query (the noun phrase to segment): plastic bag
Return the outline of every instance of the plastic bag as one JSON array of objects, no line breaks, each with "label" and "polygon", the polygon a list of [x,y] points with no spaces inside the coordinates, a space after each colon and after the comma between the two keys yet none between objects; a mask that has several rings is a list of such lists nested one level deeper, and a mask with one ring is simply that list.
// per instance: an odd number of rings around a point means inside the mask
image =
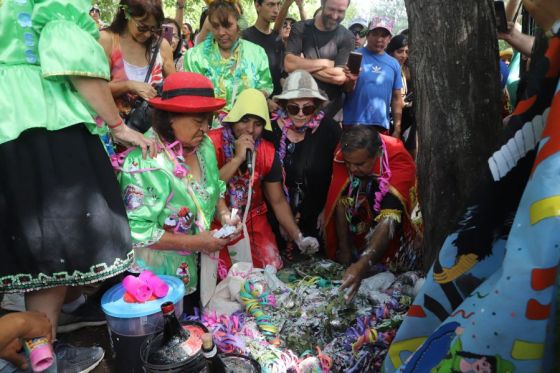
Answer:
[{"label": "plastic bag", "polygon": [[371,277],[367,278],[363,280],[360,289],[362,291],[384,291],[388,289],[395,280],[395,275],[388,271],[379,273]]},{"label": "plastic bag", "polygon": [[245,281],[255,269],[253,268],[252,263],[244,262],[239,262],[232,265],[228,272],[228,275],[221,282],[217,284],[216,288],[206,308],[207,311],[214,312],[218,315],[230,315],[235,312],[243,309],[239,295],[241,288]]}]

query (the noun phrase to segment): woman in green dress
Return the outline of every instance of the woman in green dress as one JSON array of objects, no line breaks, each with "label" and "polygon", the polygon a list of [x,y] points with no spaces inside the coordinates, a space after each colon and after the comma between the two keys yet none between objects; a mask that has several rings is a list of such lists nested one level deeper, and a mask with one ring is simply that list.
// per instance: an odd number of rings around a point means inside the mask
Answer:
[{"label": "woman in green dress", "polygon": [[[62,303],[82,285],[99,282],[125,271],[132,262],[130,231],[115,175],[98,136],[110,130],[115,141],[141,146],[145,152],[151,141],[123,125],[109,91],[108,82],[110,75],[106,57],[97,41],[99,34],[96,24],[87,12],[92,1],[80,0],[13,1],[0,1],[0,137],[0,293],[25,292],[26,310],[45,313],[53,326],[52,337],[56,340],[56,328]],[[57,342],[54,346],[59,371],[68,372],[93,369],[103,357],[104,351],[99,347],[73,347]],[[102,119],[97,126],[94,111]]]},{"label": "woman in green dress", "polygon": [[[208,9],[208,17],[211,27],[211,32],[204,41],[187,51],[184,58],[184,65],[185,71],[192,71],[209,77],[214,85],[216,97],[226,99],[226,105],[221,112],[228,113],[233,105],[238,95],[243,91],[249,88],[255,88],[268,97],[273,89],[272,80],[269,67],[268,58],[264,49],[258,45],[242,39],[238,23],[240,19],[240,13],[235,4],[222,0],[218,0],[211,3]],[[219,123],[216,119],[215,124]]]},{"label": "woman in green dress", "polygon": [[174,275],[184,280],[186,297],[185,309],[198,304],[198,298],[195,294],[199,280],[198,263],[200,256],[202,281],[201,298],[204,306],[216,283],[217,257],[216,252],[229,243],[234,234],[228,238],[217,238],[214,231],[209,230],[214,216],[221,224],[236,225],[240,218],[232,217],[224,201],[225,184],[220,179],[213,144],[206,134],[214,112],[223,107],[226,100],[215,98],[212,84],[206,77],[193,73],[181,72],[169,75],[164,81],[162,96],[148,101],[155,108],[152,125],[160,151],[155,159],[143,159],[138,149],[131,152],[125,158],[119,180],[132,232],[133,245],[138,269],[148,269],[157,274]]}]

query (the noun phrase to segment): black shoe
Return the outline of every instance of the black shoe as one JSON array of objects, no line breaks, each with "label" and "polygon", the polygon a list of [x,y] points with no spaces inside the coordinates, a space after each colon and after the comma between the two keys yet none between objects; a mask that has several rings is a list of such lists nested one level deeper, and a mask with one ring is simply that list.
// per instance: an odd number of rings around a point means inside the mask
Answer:
[{"label": "black shoe", "polygon": [[104,313],[103,313],[99,304],[90,300],[88,297],[86,301],[74,311],[70,313],[60,312],[57,329],[57,333],[68,333],[87,326],[98,326],[106,324],[106,319]]},{"label": "black shoe", "polygon": [[57,368],[59,373],[86,373],[92,371],[103,360],[104,354],[103,348],[95,346],[93,347],[77,347],[61,342],[55,342],[53,346],[56,357]]}]

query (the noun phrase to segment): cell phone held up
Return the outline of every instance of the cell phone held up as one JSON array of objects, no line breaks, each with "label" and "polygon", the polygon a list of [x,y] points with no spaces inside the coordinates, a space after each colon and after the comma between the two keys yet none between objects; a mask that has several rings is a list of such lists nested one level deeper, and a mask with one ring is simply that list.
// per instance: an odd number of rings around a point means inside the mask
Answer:
[{"label": "cell phone held up", "polygon": [[507,33],[508,31],[508,24],[505,9],[504,1],[498,0],[494,1],[496,24],[497,31],[503,33]]},{"label": "cell phone held up", "polygon": [[362,54],[358,52],[351,52],[349,56],[347,64],[348,68],[352,74],[357,75],[359,74],[362,60]]},{"label": "cell phone held up", "polygon": [[169,25],[163,25],[162,28],[162,35],[169,43],[170,44],[172,43],[173,35],[173,26]]}]

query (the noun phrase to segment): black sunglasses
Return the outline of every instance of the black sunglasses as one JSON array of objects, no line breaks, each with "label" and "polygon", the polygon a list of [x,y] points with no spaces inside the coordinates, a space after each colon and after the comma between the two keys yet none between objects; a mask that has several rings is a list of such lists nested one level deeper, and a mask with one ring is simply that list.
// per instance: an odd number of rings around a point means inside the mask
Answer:
[{"label": "black sunglasses", "polygon": [[284,22],[282,27],[285,28],[291,28],[293,23],[294,22],[288,21],[286,21]]},{"label": "black sunglasses", "polygon": [[365,37],[367,35],[368,31],[367,29],[360,30],[354,29],[355,30],[350,30],[354,36],[360,35],[358,36],[360,37]]},{"label": "black sunglasses", "polygon": [[286,107],[287,112],[292,115],[296,115],[300,113],[300,109],[304,116],[305,115],[310,115],[314,113],[316,109],[314,105],[306,105],[302,107],[296,104],[287,104]]}]

